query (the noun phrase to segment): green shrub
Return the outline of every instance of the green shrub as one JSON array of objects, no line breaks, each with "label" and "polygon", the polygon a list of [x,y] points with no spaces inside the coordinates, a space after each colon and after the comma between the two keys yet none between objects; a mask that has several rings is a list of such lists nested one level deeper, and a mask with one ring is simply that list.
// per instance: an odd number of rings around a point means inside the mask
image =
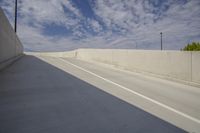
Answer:
[{"label": "green shrub", "polygon": [[187,44],[187,46],[186,46],[181,50],[186,51],[200,51],[200,42],[192,42],[191,44]]}]

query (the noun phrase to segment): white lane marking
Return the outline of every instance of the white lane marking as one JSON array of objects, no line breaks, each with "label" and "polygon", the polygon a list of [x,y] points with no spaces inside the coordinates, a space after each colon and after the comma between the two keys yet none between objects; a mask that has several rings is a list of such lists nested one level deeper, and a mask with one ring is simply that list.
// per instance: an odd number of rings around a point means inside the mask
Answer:
[{"label": "white lane marking", "polygon": [[141,97],[154,103],[169,110],[178,114],[195,122],[200,124],[200,120],[188,115],[173,108],[157,101],[146,96],[132,90],[128,88],[114,82],[108,79],[102,77],[94,73],[83,68],[72,63],[61,58],[58,58],[61,60],[68,64],[69,64],[79,69],[88,73],[101,79],[107,82],[115,85],[123,89],[132,93]]}]

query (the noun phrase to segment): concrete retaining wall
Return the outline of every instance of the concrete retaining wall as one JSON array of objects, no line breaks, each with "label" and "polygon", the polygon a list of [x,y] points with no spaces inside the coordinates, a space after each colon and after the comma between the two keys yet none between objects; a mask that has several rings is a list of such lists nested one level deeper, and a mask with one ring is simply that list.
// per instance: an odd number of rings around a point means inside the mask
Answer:
[{"label": "concrete retaining wall", "polygon": [[0,69],[1,69],[9,64],[16,59],[16,57],[22,54],[23,52],[23,47],[19,39],[15,33],[13,29],[5,15],[2,9],[0,7]]},{"label": "concrete retaining wall", "polygon": [[200,52],[195,52],[173,51],[169,51],[147,50],[134,50],[112,49],[79,49],[74,51],[62,52],[28,52],[25,54],[34,55],[44,56],[59,57],[66,57],[75,58],[86,61],[108,64],[121,69],[125,69],[131,71],[147,74],[149,75],[167,79],[176,81],[196,86],[200,86]]},{"label": "concrete retaining wall", "polygon": [[58,57],[74,58],[75,58],[77,53],[76,52],[78,51],[74,50],[74,51],[60,52],[25,52],[25,54],[30,55],[43,56]]},{"label": "concrete retaining wall", "polygon": [[200,83],[200,52],[192,52],[191,65],[192,63],[192,71],[191,76],[192,74],[192,81],[197,82],[195,83]]},{"label": "concrete retaining wall", "polygon": [[200,52],[194,52],[172,51],[167,51],[145,50],[130,50],[110,49],[81,49],[77,50],[77,58],[83,60],[103,63],[113,65],[120,68],[125,69],[132,71],[137,72],[148,74],[155,76],[164,78],[177,81],[184,82],[188,84],[193,84],[193,85],[197,84],[199,87],[200,81]]}]

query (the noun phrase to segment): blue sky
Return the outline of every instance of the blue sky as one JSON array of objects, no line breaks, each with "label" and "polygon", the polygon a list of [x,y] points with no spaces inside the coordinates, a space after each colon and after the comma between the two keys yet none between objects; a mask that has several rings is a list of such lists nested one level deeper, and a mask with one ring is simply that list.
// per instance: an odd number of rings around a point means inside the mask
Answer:
[{"label": "blue sky", "polygon": [[[81,48],[110,48],[143,49],[160,49],[160,32],[163,32],[163,41],[164,49],[169,50],[179,50],[187,44],[193,41],[200,41],[200,0],[19,0],[19,5],[18,31],[17,33],[21,40],[24,46],[26,51],[63,51]],[[14,22],[14,0],[0,0],[0,5],[5,12],[11,24]]]}]

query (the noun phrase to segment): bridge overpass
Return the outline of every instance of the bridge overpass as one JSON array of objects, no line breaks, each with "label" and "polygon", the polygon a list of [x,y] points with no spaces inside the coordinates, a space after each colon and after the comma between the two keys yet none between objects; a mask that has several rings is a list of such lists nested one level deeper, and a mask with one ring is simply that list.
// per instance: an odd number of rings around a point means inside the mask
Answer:
[{"label": "bridge overpass", "polygon": [[75,133],[80,132],[87,132],[112,133],[121,132],[125,133],[134,132],[147,133],[145,132],[160,133],[177,133],[192,132],[196,133],[200,132],[200,91],[199,84],[200,78],[198,69],[200,65],[199,62],[200,53],[196,52],[161,51],[108,50],[92,49],[82,49],[69,52],[49,53],[23,53],[23,47],[11,27],[1,9],[0,12],[0,25],[4,27],[0,29],[0,106],[0,132],[5,133],[38,133],[71,132]]}]

